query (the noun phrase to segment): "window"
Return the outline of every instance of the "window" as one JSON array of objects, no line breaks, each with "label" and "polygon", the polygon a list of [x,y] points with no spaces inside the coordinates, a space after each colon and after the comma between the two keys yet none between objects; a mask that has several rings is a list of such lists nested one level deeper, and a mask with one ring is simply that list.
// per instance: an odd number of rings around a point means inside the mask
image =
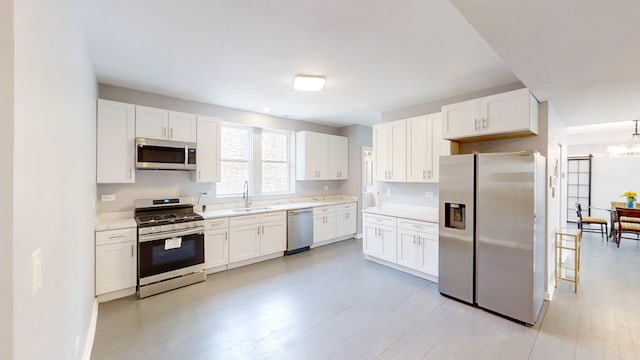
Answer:
[{"label": "window", "polygon": [[233,124],[223,124],[221,128],[221,181],[217,185],[216,196],[236,196],[242,193],[245,180],[249,181],[250,194],[272,194],[292,192],[292,133],[287,131],[264,129],[241,126]]},{"label": "window", "polygon": [[242,193],[244,181],[246,180],[250,181],[251,172],[252,148],[252,129],[248,127],[233,126],[225,124],[221,128],[221,180],[216,187],[216,195],[238,195]]},{"label": "window", "polygon": [[271,130],[263,130],[261,138],[262,142],[261,146],[262,152],[261,161],[262,159],[262,173],[261,190],[263,194],[270,193],[280,193],[289,192],[290,174],[290,146],[289,141],[291,133]]}]

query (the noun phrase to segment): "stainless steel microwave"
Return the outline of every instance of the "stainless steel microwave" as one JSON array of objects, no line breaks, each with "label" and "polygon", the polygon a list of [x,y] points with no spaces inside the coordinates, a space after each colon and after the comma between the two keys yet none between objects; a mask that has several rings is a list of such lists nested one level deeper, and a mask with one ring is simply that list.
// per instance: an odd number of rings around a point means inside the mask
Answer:
[{"label": "stainless steel microwave", "polygon": [[196,144],[174,141],[159,140],[142,138],[136,138],[136,169],[155,169],[178,170],[196,170]]}]

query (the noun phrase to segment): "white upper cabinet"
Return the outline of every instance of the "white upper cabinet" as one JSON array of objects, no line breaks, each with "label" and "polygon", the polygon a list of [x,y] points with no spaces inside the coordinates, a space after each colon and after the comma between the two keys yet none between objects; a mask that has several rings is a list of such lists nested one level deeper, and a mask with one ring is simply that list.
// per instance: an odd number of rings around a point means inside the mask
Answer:
[{"label": "white upper cabinet", "polygon": [[149,107],[141,106],[136,106],[136,137],[164,140],[169,140],[185,142],[196,142],[196,132],[197,126],[195,114],[184,113]]},{"label": "white upper cabinet", "polygon": [[194,181],[199,182],[216,182],[220,181],[220,120],[212,117],[198,115],[197,118],[197,169],[194,175]]},{"label": "white upper cabinet", "polygon": [[374,126],[374,137],[373,141],[376,170],[376,181],[397,182],[402,182],[406,181],[406,139],[407,135],[406,128],[406,120],[399,120]]},{"label": "white upper cabinet", "polygon": [[412,118],[406,120],[407,132],[406,150],[407,156],[407,182],[438,182],[439,155],[451,155],[451,146],[449,141],[442,139],[442,122],[440,113],[436,113]]},{"label": "white upper cabinet", "polygon": [[99,99],[97,107],[97,183],[135,183],[135,105]]},{"label": "white upper cabinet", "polygon": [[332,135],[328,135],[328,177],[338,179],[348,179],[348,158],[349,156],[348,141],[347,137]]},{"label": "white upper cabinet", "polygon": [[347,179],[348,175],[348,138],[344,137],[320,133],[306,131],[296,132],[296,180],[324,180]]},{"label": "white upper cabinet", "polygon": [[443,138],[453,140],[477,139],[482,138],[493,139],[505,136],[519,136],[537,134],[538,130],[538,102],[528,90],[526,88],[444,106],[442,107],[443,129]]}]

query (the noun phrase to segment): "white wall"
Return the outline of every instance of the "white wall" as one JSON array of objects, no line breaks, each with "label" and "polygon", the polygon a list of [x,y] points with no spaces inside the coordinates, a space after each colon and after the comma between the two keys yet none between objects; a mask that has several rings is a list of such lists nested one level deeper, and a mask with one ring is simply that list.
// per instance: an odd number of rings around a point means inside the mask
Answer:
[{"label": "white wall", "polygon": [[372,147],[372,128],[368,126],[357,125],[341,128],[340,135],[349,137],[349,152],[348,156],[349,166],[349,179],[340,183],[340,193],[357,196],[358,200],[357,225],[357,231],[361,234],[362,224],[362,213],[361,213],[363,201],[362,196],[362,173],[362,146]]},{"label": "white wall", "polygon": [[[609,209],[611,201],[626,201],[626,198],[619,196],[626,191],[634,191],[640,194],[640,158],[616,158],[602,157],[598,158],[594,157],[592,161],[592,206]],[[608,218],[608,214],[603,211],[592,210],[592,216]]]},{"label": "white wall", "polygon": [[[56,1],[22,0],[15,2],[15,46],[14,183],[13,316],[13,355],[15,359],[78,359],[82,354],[94,302],[94,275],[95,159],[95,109],[97,89],[95,76],[85,48],[77,6],[80,1],[66,0]],[[32,254],[37,248],[42,250],[42,287],[36,295],[32,295]]]},{"label": "white wall", "polygon": [[0,359],[12,359],[12,332],[13,326],[12,303],[12,289],[13,285],[12,278],[13,273],[12,269],[13,229],[13,105],[14,98],[13,88],[13,1],[0,1],[0,215],[0,249],[0,293]]},{"label": "white wall", "polygon": [[[305,130],[340,135],[340,129],[333,127],[228,108],[180,99],[124,88],[101,84],[99,88],[99,98],[129,103],[217,117],[223,121],[264,128],[298,131]],[[210,191],[215,195],[215,183],[194,183],[189,172],[136,170],[136,184],[99,184],[97,190],[98,212],[125,211],[132,210],[135,199],[183,196],[191,196],[197,198],[202,191]],[[345,181],[295,181],[295,194],[252,197],[252,201],[296,197],[339,194],[341,191],[352,190],[351,187],[343,187]],[[352,169],[360,163],[351,163],[355,150],[352,146],[352,142],[360,142],[360,132],[344,134],[350,136],[349,175],[359,175]],[[200,204],[213,204],[229,202],[241,202],[242,198],[236,197],[217,199],[213,196],[201,198]],[[101,202],[100,197],[104,194],[116,194],[116,202]],[[342,194],[356,196],[358,192]],[[324,190],[324,185],[328,185],[329,190]]]}]

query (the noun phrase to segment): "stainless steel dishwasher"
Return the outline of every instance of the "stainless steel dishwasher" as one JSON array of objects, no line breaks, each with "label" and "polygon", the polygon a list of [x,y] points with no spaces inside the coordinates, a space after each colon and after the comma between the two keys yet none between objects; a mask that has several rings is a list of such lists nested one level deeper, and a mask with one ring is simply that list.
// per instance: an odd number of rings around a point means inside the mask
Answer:
[{"label": "stainless steel dishwasher", "polygon": [[313,240],[313,210],[310,208],[294,210],[287,211],[287,248],[284,255],[291,255],[302,251],[309,250]]}]

